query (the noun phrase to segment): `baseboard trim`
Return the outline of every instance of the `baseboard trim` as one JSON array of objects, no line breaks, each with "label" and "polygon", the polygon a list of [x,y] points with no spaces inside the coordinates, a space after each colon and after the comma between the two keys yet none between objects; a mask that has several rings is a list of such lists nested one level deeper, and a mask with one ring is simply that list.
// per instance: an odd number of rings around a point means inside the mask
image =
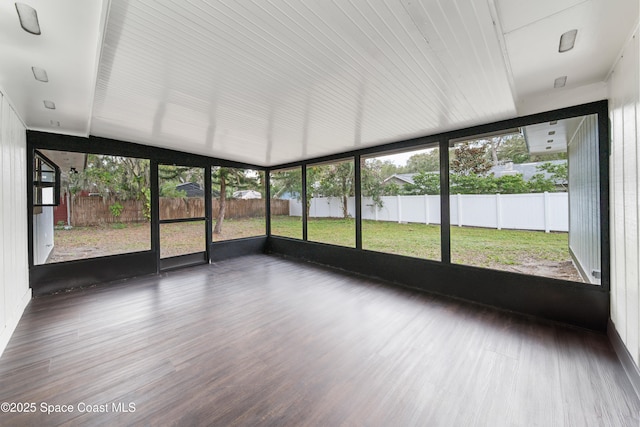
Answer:
[{"label": "baseboard trim", "polygon": [[638,398],[640,399],[640,370],[636,364],[615,327],[614,323],[609,319],[607,327],[607,334],[615,352],[623,367],[626,374],[629,379]]},{"label": "baseboard trim", "polygon": [[5,328],[0,333],[0,357],[1,357],[22,316],[23,313],[32,298],[32,290],[29,288],[27,292],[23,296],[16,307],[13,313],[9,313],[10,317]]}]

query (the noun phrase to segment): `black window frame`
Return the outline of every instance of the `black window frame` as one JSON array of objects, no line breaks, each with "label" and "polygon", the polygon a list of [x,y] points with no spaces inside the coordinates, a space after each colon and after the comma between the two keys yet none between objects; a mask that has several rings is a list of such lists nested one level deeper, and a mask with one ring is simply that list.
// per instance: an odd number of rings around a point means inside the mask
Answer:
[{"label": "black window frame", "polygon": [[[61,172],[59,166],[38,150],[34,150],[33,155],[33,173],[31,176],[31,183],[33,192],[32,207],[54,207],[60,205],[61,183]],[[42,203],[42,190],[46,188],[54,188],[53,203]],[[48,165],[52,170],[54,177],[52,182],[42,180],[43,172],[41,165],[43,164]]]}]

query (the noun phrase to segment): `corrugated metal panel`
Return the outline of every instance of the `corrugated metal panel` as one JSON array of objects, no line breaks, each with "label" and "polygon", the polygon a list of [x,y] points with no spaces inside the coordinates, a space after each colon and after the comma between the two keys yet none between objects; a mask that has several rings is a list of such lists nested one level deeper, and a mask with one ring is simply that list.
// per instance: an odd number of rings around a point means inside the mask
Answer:
[{"label": "corrugated metal panel", "polygon": [[342,2],[275,0],[266,2],[136,1],[112,0],[98,75],[91,133],[264,165],[279,163],[511,117],[516,114],[503,57],[487,2],[480,0],[437,0],[426,2],[358,1]]}]

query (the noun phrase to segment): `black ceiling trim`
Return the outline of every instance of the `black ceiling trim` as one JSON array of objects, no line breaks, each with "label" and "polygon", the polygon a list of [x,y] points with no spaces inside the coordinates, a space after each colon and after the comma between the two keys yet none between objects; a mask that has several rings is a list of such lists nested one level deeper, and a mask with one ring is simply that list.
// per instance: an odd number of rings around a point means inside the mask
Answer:
[{"label": "black ceiling trim", "polygon": [[259,170],[265,170],[265,167],[189,153],[130,142],[92,136],[84,137],[50,133],[38,131],[27,131],[27,139],[30,145],[35,148],[86,153],[124,156],[148,159],[152,159],[164,164],[171,164],[178,163],[185,166],[218,166]]}]

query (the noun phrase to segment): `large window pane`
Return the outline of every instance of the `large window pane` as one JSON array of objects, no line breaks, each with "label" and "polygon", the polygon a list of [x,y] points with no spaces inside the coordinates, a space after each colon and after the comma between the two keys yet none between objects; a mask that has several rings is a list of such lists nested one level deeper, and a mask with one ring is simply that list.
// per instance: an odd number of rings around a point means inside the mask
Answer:
[{"label": "large window pane", "polygon": [[149,160],[143,159],[50,150],[41,150],[42,154],[59,168],[61,191],[55,207],[47,206],[34,208],[33,225],[34,261],[36,265],[150,250]]},{"label": "large window pane", "polygon": [[308,240],[313,241],[343,246],[355,247],[355,240],[354,161],[350,159],[331,163],[307,166],[307,202],[305,207],[307,211]]},{"label": "large window pane", "polygon": [[205,209],[204,186],[204,177],[205,169],[201,167],[196,167],[173,165],[158,165],[158,181],[160,193],[159,203],[160,231],[160,258],[165,258],[206,251],[206,231],[204,227]]},{"label": "large window pane", "polygon": [[201,220],[184,222],[164,223],[160,224],[160,250],[161,258],[165,258],[189,254],[202,252],[206,251],[205,226],[205,221]]},{"label": "large window pane", "polygon": [[270,171],[271,223],[271,234],[277,236],[289,237],[291,238],[302,239],[303,235],[302,228],[302,182],[301,167],[275,171]]},{"label": "large window pane", "polygon": [[60,168],[47,158],[37,150],[34,154],[33,171],[33,206],[55,206],[59,203],[60,197]]},{"label": "large window pane", "polygon": [[212,172],[212,210],[213,214],[212,231],[213,241],[220,241],[266,235],[265,216],[265,199],[264,172],[248,169],[221,167],[213,167]]},{"label": "large window pane", "polygon": [[166,220],[197,218],[205,218],[204,183],[204,175],[205,169],[200,167],[179,166],[173,165],[159,165],[158,170],[160,195],[159,206],[159,216],[161,221]]},{"label": "large window pane", "polygon": [[362,217],[363,249],[434,260],[441,260],[440,213],[440,164],[438,146],[381,156],[362,158]]},{"label": "large window pane", "polygon": [[535,124],[496,135],[452,142],[450,150],[451,256],[453,263],[463,264],[514,272],[596,284],[600,283],[599,175],[597,124],[596,115]]}]

